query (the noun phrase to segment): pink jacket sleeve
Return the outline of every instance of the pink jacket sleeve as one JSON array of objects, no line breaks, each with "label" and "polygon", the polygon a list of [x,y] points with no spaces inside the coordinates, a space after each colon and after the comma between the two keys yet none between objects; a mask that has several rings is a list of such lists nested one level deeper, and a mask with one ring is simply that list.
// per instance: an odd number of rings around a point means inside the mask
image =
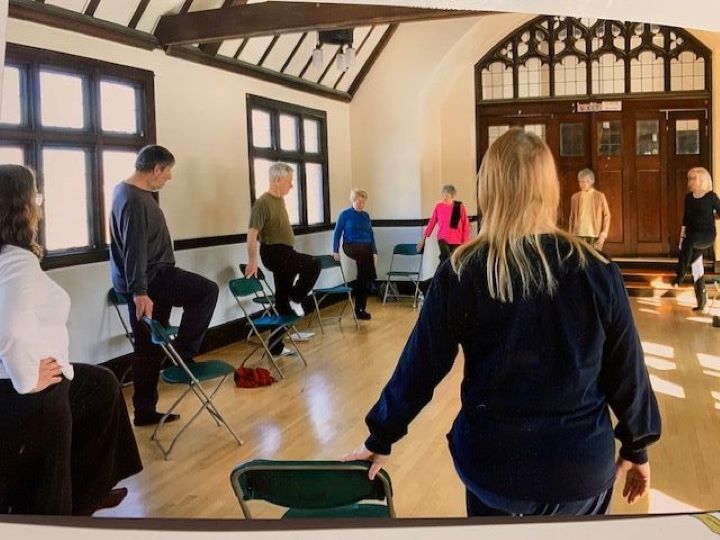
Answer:
[{"label": "pink jacket sleeve", "polygon": [[437,212],[438,206],[437,204],[434,208],[433,212],[428,224],[425,229],[423,233],[423,237],[426,238],[430,236],[438,220]]}]

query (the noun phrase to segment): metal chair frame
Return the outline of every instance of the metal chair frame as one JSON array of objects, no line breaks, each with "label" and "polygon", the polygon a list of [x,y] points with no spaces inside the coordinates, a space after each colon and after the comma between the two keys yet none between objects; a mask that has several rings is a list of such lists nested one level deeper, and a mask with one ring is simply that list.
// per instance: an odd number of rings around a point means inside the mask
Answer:
[{"label": "metal chair frame", "polygon": [[[370,463],[362,461],[341,462],[323,461],[286,461],[255,460],[236,466],[230,476],[231,484],[242,510],[245,519],[254,519],[247,503],[250,499],[263,500],[289,509],[282,518],[293,517],[333,517],[333,510],[349,509],[352,513],[351,505],[338,506],[328,500],[333,496],[326,486],[323,490],[325,496],[316,492],[307,494],[303,499],[302,506],[293,512],[293,508],[281,503],[278,499],[288,498],[285,494],[279,493],[283,488],[287,489],[288,483],[283,481],[283,473],[293,474],[304,473],[309,476],[317,475],[321,482],[323,474],[345,471],[348,475],[352,475],[356,478],[360,475],[367,483],[367,490],[376,494],[369,496],[373,499],[386,501],[386,505],[371,505],[387,508],[387,517],[395,519],[395,513],[391,481],[389,476],[385,470],[381,470],[372,481],[367,478]],[[256,472],[277,473],[277,481],[273,483],[279,488],[273,497],[259,496],[255,497],[250,485],[246,485],[247,493],[243,486],[244,479],[251,483],[251,475]],[[367,500],[366,496],[355,499],[355,503]],[[302,516],[303,509],[310,515]]]},{"label": "metal chair frame", "polygon": [[[323,320],[337,320],[338,324],[342,325],[342,318],[348,305],[350,305],[352,315],[356,329],[359,329],[359,325],[355,311],[355,306],[352,297],[352,289],[348,284],[340,261],[336,261],[332,255],[323,255],[316,257],[321,262],[321,271],[335,269],[339,269],[342,279],[342,283],[332,287],[327,287],[314,289],[311,293],[315,306],[315,314],[322,333],[324,334],[324,329]],[[332,295],[348,295],[343,304],[339,315],[331,317],[322,317],[319,305],[326,298]]]},{"label": "metal chair frame", "polygon": [[[414,294],[410,295],[393,293],[391,296],[397,299],[402,298],[413,298],[413,308],[418,307],[418,299],[420,292],[419,285],[422,271],[423,253],[418,251],[414,244],[396,244],[393,249],[390,265],[387,276],[383,298],[383,304],[386,303],[391,283],[397,283],[403,281],[414,283],[415,289]],[[406,257],[415,256],[419,258],[418,268],[417,271],[393,271],[393,267],[396,255]],[[406,278],[408,279],[391,279],[394,277]]]},{"label": "metal chair frame", "polygon": [[[296,316],[282,316],[278,314],[274,304],[270,303],[267,309],[263,304],[263,310],[259,317],[251,315],[242,304],[241,299],[254,294],[254,298],[267,296],[260,280],[256,278],[242,278],[232,279],[228,285],[243,315],[250,326],[245,341],[254,348],[243,358],[241,365],[242,368],[258,349],[264,349],[260,362],[267,356],[272,366],[282,379],[284,375],[277,362],[275,357],[270,350],[270,346],[273,336],[284,331],[286,336],[305,366],[309,365],[289,331],[291,329],[296,332],[295,324],[300,318]],[[235,283],[249,282],[251,291],[246,294],[237,294]],[[263,339],[262,330],[270,330],[267,339]],[[253,333],[259,342],[252,340]]]},{"label": "metal chair frame", "polygon": [[[217,360],[211,360],[188,365],[177,352],[173,345],[167,332],[157,321],[144,316],[143,321],[150,328],[153,343],[159,345],[174,365],[161,371],[162,378],[169,384],[185,384],[187,387],[171,406],[156,426],[151,436],[151,440],[157,445],[166,461],[180,437],[199,416],[203,411],[207,411],[217,425],[225,427],[239,445],[244,444],[221,414],[212,400],[230,374],[234,373],[234,369],[230,364]],[[160,432],[168,418],[189,392],[193,393],[201,403],[200,407],[175,435],[168,446],[164,445],[159,438]],[[209,395],[201,384],[201,379],[208,381],[217,378],[221,379]],[[203,372],[207,368],[214,368],[220,374],[204,376]],[[181,381],[183,377],[187,379]]]}]

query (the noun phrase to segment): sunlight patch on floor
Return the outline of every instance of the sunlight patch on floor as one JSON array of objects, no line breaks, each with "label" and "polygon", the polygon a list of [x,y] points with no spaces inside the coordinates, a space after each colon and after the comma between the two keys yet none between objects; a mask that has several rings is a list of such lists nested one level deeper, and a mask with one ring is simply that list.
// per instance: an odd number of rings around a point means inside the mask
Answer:
[{"label": "sunlight patch on floor", "polygon": [[653,389],[655,392],[678,398],[684,399],[686,396],[685,392],[682,386],[662,379],[656,375],[650,374],[649,378]]}]

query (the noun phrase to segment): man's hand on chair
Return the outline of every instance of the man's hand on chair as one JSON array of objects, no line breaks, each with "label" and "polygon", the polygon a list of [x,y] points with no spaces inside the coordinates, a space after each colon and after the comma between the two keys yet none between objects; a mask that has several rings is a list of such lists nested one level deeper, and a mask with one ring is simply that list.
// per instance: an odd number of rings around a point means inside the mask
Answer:
[{"label": "man's hand on chair", "polygon": [[136,309],[136,316],[137,320],[141,320],[145,316],[152,319],[153,309],[153,302],[147,294],[142,295],[134,295],[134,302]]},{"label": "man's hand on chair", "polygon": [[245,271],[245,277],[248,278],[252,277],[256,277],[257,275],[258,266],[257,261],[253,260],[250,260],[247,265]]}]

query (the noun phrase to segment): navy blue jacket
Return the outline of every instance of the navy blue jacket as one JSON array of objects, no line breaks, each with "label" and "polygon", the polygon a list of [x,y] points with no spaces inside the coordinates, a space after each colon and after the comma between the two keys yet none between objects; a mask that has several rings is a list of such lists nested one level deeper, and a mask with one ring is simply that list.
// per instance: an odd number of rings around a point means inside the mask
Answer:
[{"label": "navy blue jacket", "polygon": [[[594,497],[611,487],[614,479],[614,436],[621,442],[620,455],[638,464],[647,461],[646,447],[660,437],[660,416],[644,362],[644,358],[620,271],[614,263],[606,264],[589,255],[585,268],[580,268],[575,254],[567,258],[569,244],[546,234],[542,243],[559,284],[553,296],[538,293],[507,304],[489,298],[485,269],[486,257],[482,252],[473,257],[459,279],[447,260],[437,271],[415,327],[405,347],[395,371],[366,420],[370,433],[365,446],[375,453],[388,454],[393,444],[407,433],[408,424],[431,399],[435,387],[450,370],[461,345],[465,359],[460,411],[447,438],[456,467],[479,487],[503,496],[533,501],[564,502]],[[608,405],[619,419],[614,434]]]}]

